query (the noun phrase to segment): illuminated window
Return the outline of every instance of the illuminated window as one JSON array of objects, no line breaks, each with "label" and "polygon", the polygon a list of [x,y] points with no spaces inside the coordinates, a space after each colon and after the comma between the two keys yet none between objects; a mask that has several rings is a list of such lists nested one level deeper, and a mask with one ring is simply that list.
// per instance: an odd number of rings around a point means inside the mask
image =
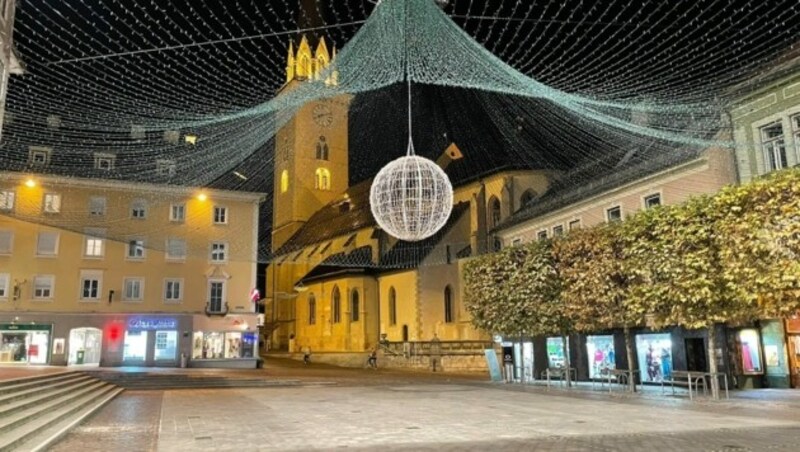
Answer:
[{"label": "illuminated window", "polygon": [[15,191],[0,191],[0,210],[8,211],[13,210],[15,197]]},{"label": "illuminated window", "polygon": [[288,170],[283,170],[281,174],[280,185],[281,193],[284,193],[288,191],[289,187],[289,177]]},{"label": "illuminated window", "polygon": [[324,168],[317,168],[315,175],[315,188],[319,190],[330,190],[330,180],[331,178],[329,169]]},{"label": "illuminated window", "polygon": [[104,236],[106,231],[93,229],[87,229],[84,241],[84,257],[101,257],[104,255],[105,241]]},{"label": "illuminated window", "polygon": [[43,211],[46,213],[59,213],[61,208],[61,195],[53,193],[48,193],[44,195],[44,200]]}]

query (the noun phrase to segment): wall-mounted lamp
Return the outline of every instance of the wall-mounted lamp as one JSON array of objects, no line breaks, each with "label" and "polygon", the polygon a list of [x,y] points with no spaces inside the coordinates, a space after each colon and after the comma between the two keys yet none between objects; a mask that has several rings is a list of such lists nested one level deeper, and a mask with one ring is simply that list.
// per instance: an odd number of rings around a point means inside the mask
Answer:
[{"label": "wall-mounted lamp", "polygon": [[112,302],[113,296],[115,292],[113,289],[111,290],[109,290],[108,299],[109,305]]}]

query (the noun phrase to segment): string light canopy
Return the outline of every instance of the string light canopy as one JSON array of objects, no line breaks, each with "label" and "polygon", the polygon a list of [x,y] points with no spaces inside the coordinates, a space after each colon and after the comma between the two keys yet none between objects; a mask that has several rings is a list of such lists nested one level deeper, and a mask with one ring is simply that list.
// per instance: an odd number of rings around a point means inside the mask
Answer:
[{"label": "string light canopy", "polygon": [[[768,65],[792,58],[800,31],[800,4],[795,1],[700,0],[693,2],[665,2],[661,0],[609,0],[601,3],[578,0],[383,0],[305,1],[302,10],[296,0],[175,0],[167,10],[156,1],[130,2],[83,0],[72,2],[19,2],[14,33],[17,54],[26,66],[26,75],[11,75],[0,160],[3,168],[28,171],[30,146],[53,149],[47,167],[35,171],[96,178],[99,173],[88,163],[96,153],[114,154],[116,164],[100,176],[173,185],[210,186],[231,175],[230,187],[271,192],[275,134],[303,103],[343,95],[356,95],[350,128],[350,183],[370,178],[393,157],[373,150],[389,148],[378,144],[377,128],[397,143],[391,109],[399,104],[385,93],[408,79],[427,93],[417,97],[417,124],[418,153],[432,152],[455,140],[466,153],[463,168],[447,168],[454,184],[501,165],[562,170],[597,164],[600,172],[615,169],[612,156],[636,149],[635,159],[654,159],[688,147],[729,146],[724,111],[727,96],[740,85],[762,74]],[[337,86],[309,82],[276,96],[284,82],[288,43],[302,34],[326,37],[339,51],[329,70],[339,73]],[[78,213],[45,219],[52,226],[81,232],[85,221]],[[446,97],[447,105],[431,113],[420,107],[431,107],[437,96]],[[262,248],[259,261],[271,259],[269,245]]]}]

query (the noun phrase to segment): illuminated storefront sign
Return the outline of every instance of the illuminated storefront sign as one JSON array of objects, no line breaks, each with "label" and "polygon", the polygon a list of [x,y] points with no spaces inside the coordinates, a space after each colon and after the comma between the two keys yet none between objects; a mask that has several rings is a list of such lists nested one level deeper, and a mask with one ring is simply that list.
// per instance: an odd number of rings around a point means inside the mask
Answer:
[{"label": "illuminated storefront sign", "polygon": [[176,319],[172,318],[131,318],[128,322],[128,330],[173,330],[177,329],[178,323]]}]

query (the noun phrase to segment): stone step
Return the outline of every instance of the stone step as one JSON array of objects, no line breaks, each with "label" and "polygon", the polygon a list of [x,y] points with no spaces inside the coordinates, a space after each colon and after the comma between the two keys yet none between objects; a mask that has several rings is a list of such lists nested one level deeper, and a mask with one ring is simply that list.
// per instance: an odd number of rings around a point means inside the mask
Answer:
[{"label": "stone step", "polygon": [[73,378],[84,375],[78,372],[62,372],[64,373],[51,374],[40,376],[25,378],[20,378],[9,380],[4,380],[0,381],[0,395],[10,393],[16,392],[23,389],[50,383],[65,379]]},{"label": "stone step", "polygon": [[14,387],[9,387],[9,391],[0,392],[0,413],[2,413],[4,408],[15,401],[46,393],[81,382],[88,381],[92,381],[91,377],[75,373],[61,378],[50,380],[41,380],[25,384],[21,384]]},{"label": "stone step", "polygon": [[23,425],[24,424],[44,415],[51,411],[59,409],[67,405],[72,405],[75,400],[87,395],[93,394],[92,392],[110,385],[101,381],[95,381],[90,384],[68,392],[38,405],[19,410],[7,416],[0,418],[0,434],[3,434]]},{"label": "stone step", "polygon": [[70,394],[81,389],[98,383],[98,380],[83,376],[83,377],[71,380],[63,381],[53,385],[37,387],[12,395],[13,399],[9,400],[0,399],[0,420],[13,414],[18,413],[28,408],[59,397]]},{"label": "stone step", "polygon": [[8,432],[0,434],[0,452],[13,451],[38,451],[45,450],[73,427],[81,422],[94,413],[124,390],[105,383],[100,383],[94,390],[81,392],[78,396],[70,398],[68,403],[62,404],[57,408],[50,408],[42,412],[40,416],[36,417]]}]

